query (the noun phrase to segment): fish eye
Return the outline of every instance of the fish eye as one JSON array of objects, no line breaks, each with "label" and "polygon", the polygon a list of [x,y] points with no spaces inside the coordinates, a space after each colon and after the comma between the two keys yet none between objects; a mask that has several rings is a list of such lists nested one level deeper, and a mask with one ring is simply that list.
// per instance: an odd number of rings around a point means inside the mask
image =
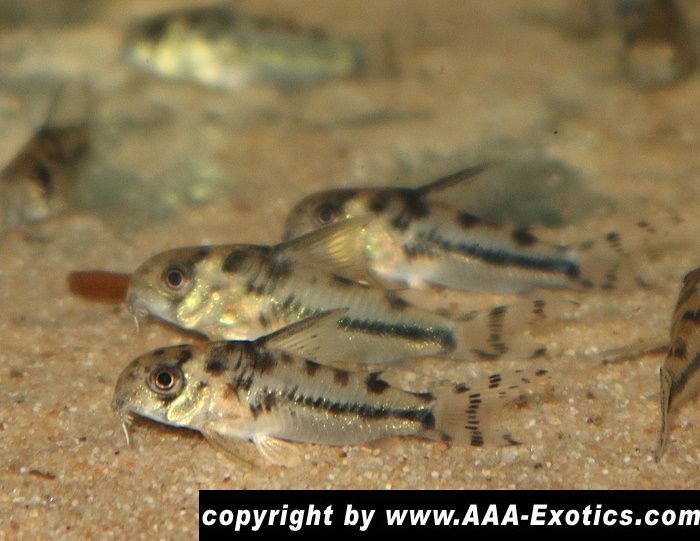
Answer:
[{"label": "fish eye", "polygon": [[332,223],[338,219],[338,214],[336,209],[332,205],[328,204],[323,204],[316,208],[316,218],[321,225],[326,225]]},{"label": "fish eye", "polygon": [[150,388],[158,393],[168,393],[178,386],[182,380],[181,374],[174,368],[161,366],[151,371],[148,381]]},{"label": "fish eye", "polygon": [[167,268],[164,272],[162,276],[163,281],[170,290],[178,291],[185,287],[190,281],[190,276],[188,272],[181,267],[176,265],[174,265]]}]

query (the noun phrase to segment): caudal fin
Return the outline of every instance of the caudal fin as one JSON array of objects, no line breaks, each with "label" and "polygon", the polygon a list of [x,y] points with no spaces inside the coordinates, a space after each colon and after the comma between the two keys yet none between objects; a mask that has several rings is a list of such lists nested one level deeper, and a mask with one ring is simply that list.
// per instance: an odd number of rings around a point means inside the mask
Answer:
[{"label": "caudal fin", "polygon": [[535,386],[545,381],[547,372],[543,369],[527,369],[504,373],[494,373],[483,379],[467,384],[461,383],[442,390],[438,392],[434,409],[436,437],[447,440],[457,445],[488,446],[501,446],[514,445],[519,443],[510,429],[508,415],[499,415],[504,407],[518,398],[533,391]]},{"label": "caudal fin", "polygon": [[639,287],[654,287],[644,271],[649,259],[654,257],[657,253],[666,253],[671,247],[687,245],[687,239],[700,233],[695,225],[695,234],[689,231],[690,225],[680,218],[674,215],[656,213],[653,218],[623,217],[615,220],[614,226],[589,239],[576,242],[567,242],[565,248],[576,258],[579,269],[578,282],[585,288],[596,288],[604,290],[627,290]]},{"label": "caudal fin", "polygon": [[458,341],[455,353],[456,358],[491,360],[504,359],[534,359],[547,355],[548,349],[544,340],[562,325],[560,320],[575,304],[567,298],[547,293],[531,299],[520,299],[507,304],[498,305],[491,308],[466,314],[458,324]]}]

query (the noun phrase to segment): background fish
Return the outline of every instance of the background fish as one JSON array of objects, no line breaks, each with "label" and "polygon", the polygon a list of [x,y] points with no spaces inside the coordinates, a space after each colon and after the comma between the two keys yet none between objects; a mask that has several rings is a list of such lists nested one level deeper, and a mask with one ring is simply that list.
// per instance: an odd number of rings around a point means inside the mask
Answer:
[{"label": "background fish", "polygon": [[338,319],[337,326],[317,335],[314,356],[325,362],[387,362],[409,357],[445,355],[455,358],[498,358],[507,355],[527,357],[544,352],[526,331],[545,316],[546,303],[538,299],[476,313],[468,312],[453,320],[418,308],[382,288],[352,280],[311,261],[304,262],[306,248],[317,237],[333,234],[333,229],[325,229],[287,243],[271,246],[238,244],[174,249],[151,257],[136,270],[131,278],[128,299],[136,315],[147,313],[186,329],[197,331],[213,339],[253,339],[324,311],[343,308],[347,311]]},{"label": "background fish", "polygon": [[476,385],[463,384],[444,386],[435,392],[412,392],[397,388],[382,380],[378,372],[355,372],[322,365],[311,359],[291,355],[286,352],[288,343],[303,341],[320,331],[314,328],[327,314],[300,323],[252,342],[215,342],[194,346],[186,345],[157,349],[136,359],[125,368],[116,385],[112,406],[122,421],[125,431],[131,415],[137,415],[170,425],[198,430],[214,445],[237,457],[237,439],[250,439],[265,460],[274,464],[293,466],[300,458],[289,441],[334,445],[353,445],[396,436],[414,436],[450,442],[459,445],[510,445],[516,443],[512,435],[501,428],[494,416],[502,405],[524,393],[533,382],[544,374],[543,370],[516,371],[510,374],[493,374]]},{"label": "background fish", "polygon": [[665,361],[660,370],[661,400],[661,431],[656,457],[658,461],[662,455],[667,441],[669,428],[669,415],[695,396],[700,389],[700,267],[690,272],[685,276],[673,317],[671,328],[671,345]]},{"label": "background fish", "polygon": [[649,232],[649,224],[641,222],[623,234],[611,230],[603,238],[565,245],[541,239],[547,231],[495,224],[436,199],[439,192],[460,182],[471,181],[486,167],[480,166],[462,170],[418,188],[374,188],[329,190],[310,195],[295,206],[286,218],[285,239],[290,239],[311,231],[344,221],[361,219],[361,227],[350,227],[348,234],[328,238],[334,245],[313,244],[308,252],[329,265],[346,265],[349,261],[389,283],[416,286],[428,284],[470,291],[490,291],[502,293],[523,293],[537,287],[582,289],[594,286],[611,289],[639,283],[628,247],[646,237]]},{"label": "background fish", "polygon": [[209,6],[162,14],[137,24],[126,37],[125,53],[133,63],[162,77],[181,80],[190,80],[214,87],[233,89],[256,83],[270,83],[285,86],[308,85],[321,82],[330,78],[355,73],[362,69],[364,58],[360,49],[352,44],[330,39],[320,30],[302,28],[291,22],[235,12],[225,7]]},{"label": "background fish", "polygon": [[87,88],[67,87],[57,93],[55,101],[46,119],[13,160],[0,170],[0,230],[16,228],[25,224],[46,220],[64,210],[78,170],[89,150],[89,130],[87,116],[89,108]]}]

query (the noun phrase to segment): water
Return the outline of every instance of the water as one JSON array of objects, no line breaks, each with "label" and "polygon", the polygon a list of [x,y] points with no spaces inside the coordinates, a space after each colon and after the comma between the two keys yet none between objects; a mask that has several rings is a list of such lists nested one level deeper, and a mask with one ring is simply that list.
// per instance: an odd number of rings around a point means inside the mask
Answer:
[{"label": "water", "polygon": [[[304,447],[314,468],[245,472],[218,456],[196,436],[143,423],[135,425],[133,447],[124,449],[118,423],[109,408],[114,381],[127,361],[151,348],[193,339],[151,322],[137,335],[125,307],[89,303],[70,295],[64,279],[72,270],[94,268],[128,273],[151,254],[174,246],[206,242],[275,242],[281,238],[284,218],[293,202],[314,191],[336,186],[415,185],[485,159],[499,163],[502,171],[465,191],[458,204],[492,219],[563,225],[567,234],[590,236],[606,231],[620,216],[672,211],[692,222],[700,210],[700,128],[697,121],[698,73],[659,89],[645,89],[626,78],[619,64],[623,35],[613,19],[586,18],[583,30],[570,22],[579,2],[458,1],[264,0],[236,2],[236,9],[257,15],[282,16],[367,47],[367,72],[296,89],[264,84],[228,91],[192,82],[168,81],[130,64],[121,53],[124,35],[137,20],[193,2],[128,1],[52,2],[0,2],[0,157],[6,165],[46,117],[54,95],[67,82],[88,81],[95,101],[90,115],[91,152],[68,191],[68,207],[50,221],[6,232],[0,242],[0,397],[0,429],[3,433],[0,510],[7,531],[51,532],[55,538],[83,537],[99,528],[118,538],[169,534],[160,510],[171,508],[176,531],[193,532],[194,492],[199,488],[291,488],[312,487],[393,488],[560,487],[697,488],[697,433],[686,427],[700,424],[696,407],[685,408],[662,465],[649,464],[656,439],[657,402],[644,398],[658,392],[658,357],[603,369],[555,358],[548,368],[560,368],[550,397],[525,411],[524,437],[528,444],[509,451],[440,450],[429,444],[405,443],[400,454]],[[699,263],[696,250],[667,250],[662,246],[649,269],[663,288],[612,297],[592,296],[581,305],[582,314],[595,314],[584,329],[564,333],[559,341],[578,349],[619,344],[666,332],[681,275]],[[388,372],[394,383],[421,388],[427,380],[465,378],[485,367],[428,363]],[[694,40],[698,40],[700,5],[679,1]],[[153,506],[137,503],[146,494],[157,500]],[[489,306],[493,298],[473,301]]]}]

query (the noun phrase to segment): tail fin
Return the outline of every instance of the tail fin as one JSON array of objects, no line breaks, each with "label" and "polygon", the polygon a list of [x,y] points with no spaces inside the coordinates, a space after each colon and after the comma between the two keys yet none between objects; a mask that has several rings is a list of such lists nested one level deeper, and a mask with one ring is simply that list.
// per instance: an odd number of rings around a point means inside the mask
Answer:
[{"label": "tail fin", "polygon": [[428,434],[449,441],[457,445],[467,445],[478,446],[491,445],[502,446],[519,444],[510,432],[505,418],[498,419],[497,413],[514,400],[532,391],[535,385],[545,381],[546,370],[540,369],[515,370],[509,373],[495,373],[482,380],[469,385],[459,384],[444,389],[436,393],[437,398],[433,410],[436,434]]},{"label": "tail fin", "polygon": [[617,230],[610,230],[601,237],[582,242],[575,246],[574,251],[577,255],[580,272],[580,283],[585,288],[595,287],[605,290],[613,290],[618,289],[625,290],[638,286],[646,286],[646,281],[637,271],[633,256],[648,237],[639,225],[641,235],[633,235],[629,233],[622,233]]},{"label": "tail fin", "polygon": [[520,299],[508,304],[499,305],[487,310],[477,311],[464,315],[458,325],[458,341],[454,356],[460,358],[474,358],[486,360],[507,359],[525,359],[538,358],[547,354],[547,348],[540,337],[551,334],[559,319],[573,305],[572,300],[549,294],[530,299]]},{"label": "tail fin", "polygon": [[[644,260],[654,256],[657,251],[667,252],[671,245],[688,245],[686,239],[692,236],[685,221],[674,215],[655,213],[654,218],[618,218],[614,227],[595,237],[575,243],[567,243],[565,248],[576,257],[579,268],[579,282],[585,288],[599,288],[605,290],[627,290],[638,287],[648,287],[652,285],[642,272]],[[538,232],[538,236],[543,239],[558,234],[550,230]]]}]

